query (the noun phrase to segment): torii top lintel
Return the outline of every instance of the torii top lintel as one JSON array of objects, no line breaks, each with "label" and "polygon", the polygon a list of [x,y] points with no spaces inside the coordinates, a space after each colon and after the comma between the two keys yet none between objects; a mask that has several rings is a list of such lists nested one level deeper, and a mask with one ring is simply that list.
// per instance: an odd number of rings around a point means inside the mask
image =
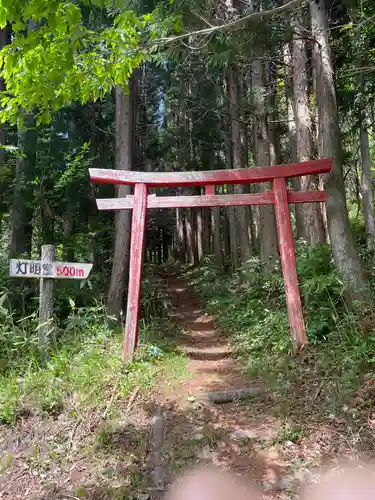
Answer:
[{"label": "torii top lintel", "polygon": [[120,185],[126,185],[145,184],[150,187],[181,187],[232,184],[240,184],[269,182],[277,178],[288,178],[325,173],[329,173],[332,166],[332,159],[327,158],[292,164],[242,169],[188,172],[142,172],[108,169],[99,169],[93,168],[89,169],[90,177],[93,182]]}]

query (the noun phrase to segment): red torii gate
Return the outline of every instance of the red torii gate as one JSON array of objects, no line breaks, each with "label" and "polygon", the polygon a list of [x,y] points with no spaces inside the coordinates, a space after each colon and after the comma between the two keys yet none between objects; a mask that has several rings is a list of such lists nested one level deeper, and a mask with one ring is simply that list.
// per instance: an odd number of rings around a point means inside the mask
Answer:
[{"label": "red torii gate", "polygon": [[[89,169],[91,180],[98,183],[106,183],[120,185],[134,185],[134,195],[128,195],[124,198],[97,199],[98,210],[116,210],[133,209],[132,224],[128,296],[125,332],[124,353],[125,361],[131,361],[138,341],[138,335],[142,266],[144,247],[147,209],[163,208],[214,207],[258,205],[274,204],[282,268],[291,335],[299,350],[307,343],[296,266],[296,261],[288,203],[324,202],[326,198],[326,191],[316,191],[302,192],[287,190],[286,183],[287,178],[331,172],[332,159],[321,159],[294,164],[244,169],[194,172],[139,172],[105,169]],[[215,195],[215,185],[260,183],[272,181],[272,189],[262,193],[248,194]],[[205,195],[185,196],[148,197],[148,188],[173,187],[191,187],[198,186],[205,188]]]}]

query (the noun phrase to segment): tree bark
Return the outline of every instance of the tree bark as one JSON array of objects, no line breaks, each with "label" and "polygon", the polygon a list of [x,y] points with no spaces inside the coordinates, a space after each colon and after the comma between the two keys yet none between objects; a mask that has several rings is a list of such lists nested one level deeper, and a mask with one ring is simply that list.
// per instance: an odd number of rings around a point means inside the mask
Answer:
[{"label": "tree bark", "polygon": [[214,403],[215,404],[226,404],[234,401],[238,401],[256,397],[265,392],[265,387],[251,387],[249,388],[245,388],[232,390],[213,392],[202,392],[197,395],[197,399],[198,401]]},{"label": "tree bark", "polygon": [[[288,139],[290,155],[287,161],[293,163],[297,163],[297,143],[296,130],[295,115],[293,93],[293,66],[290,43],[288,42],[284,44],[283,53],[284,64],[285,84],[285,90],[287,106],[288,132]],[[296,234],[298,239],[303,238],[304,230],[304,217],[302,204],[295,204]],[[300,178],[297,177],[292,179],[292,185],[295,190],[300,190]]]},{"label": "tree bark", "polygon": [[[296,131],[297,161],[302,162],[311,160],[313,155],[312,148],[312,124],[308,90],[308,79],[306,63],[307,56],[306,47],[306,43],[300,34],[294,33],[292,57],[293,61],[293,88]],[[303,223],[301,235],[312,247],[325,241],[325,237],[322,216],[318,204],[314,203],[306,203],[302,205]],[[306,191],[317,190],[316,181],[312,176],[303,176],[300,180],[300,186],[301,190]],[[303,16],[304,12],[299,15],[292,16],[292,26],[297,30],[299,26],[304,25]]]},{"label": "tree bark", "polygon": [[[241,122],[240,89],[238,69],[235,65],[231,65],[228,71],[229,101],[230,105],[231,131],[232,165],[233,169],[247,168],[247,160],[245,157],[244,132],[244,128]],[[235,207],[235,216],[237,220],[238,231],[237,232],[239,242],[240,256],[241,263],[247,262],[251,254],[251,243],[249,237],[247,212],[246,207]],[[238,194],[244,193],[244,185],[236,185],[233,191]]]},{"label": "tree bark", "polygon": [[203,244],[204,254],[207,255],[212,253],[211,234],[211,209],[202,209],[203,237]]},{"label": "tree bark", "polygon": [[184,262],[186,257],[186,241],[184,225],[184,216],[183,209],[177,207],[176,212],[176,230],[175,237],[176,235],[175,246],[175,255],[179,261]]},{"label": "tree bark", "polygon": [[196,208],[195,210],[196,222],[196,238],[197,254],[198,262],[202,262],[204,257],[203,236],[203,225],[202,208]]},{"label": "tree bark", "polygon": [[221,221],[220,208],[216,207],[211,210],[211,222],[212,232],[213,250],[215,258],[215,261],[218,266],[223,266],[223,254],[221,244]]},{"label": "tree bark", "polygon": [[[3,214],[8,213],[8,204],[5,200],[6,196],[7,188],[0,183],[0,235],[2,232],[2,224]],[[8,31],[6,27],[4,29],[0,29],[0,50],[6,46],[8,42]],[[2,146],[6,146],[6,132],[4,124],[0,124],[0,143]],[[0,147],[0,168],[4,168],[6,161],[6,152],[4,148],[5,147]],[[3,78],[0,78],[0,90],[2,93],[5,89],[5,83]]]},{"label": "tree bark", "polygon": [[63,257],[66,261],[70,262],[74,261],[74,247],[72,239],[74,232],[74,218],[71,212],[68,210],[63,216]]},{"label": "tree bark", "polygon": [[163,228],[162,234],[162,238],[163,258],[163,263],[164,263],[168,262],[170,253],[171,243],[171,236],[169,232],[167,233]]},{"label": "tree bark", "polygon": [[325,185],[327,192],[326,206],[329,235],[335,264],[342,275],[353,298],[360,298],[363,291],[368,290],[368,280],[364,272],[354,244],[353,238],[350,230],[348,213],[346,203],[344,182],[342,168],[342,154],[340,138],[339,120],[334,82],[332,62],[328,38],[327,19],[327,14],[322,0],[309,0],[312,28],[312,34],[314,39],[313,52],[313,60],[316,82],[316,100],[319,116],[319,142],[318,147],[320,157],[333,157],[333,165],[331,173],[325,176]]},{"label": "tree bark", "polygon": [[230,229],[229,214],[228,209],[223,209],[222,214],[222,219],[223,225],[222,223],[223,231],[223,255],[227,257],[227,256],[231,255],[231,242]]},{"label": "tree bark", "polygon": [[[261,59],[254,59],[252,67],[252,85],[254,104],[254,148],[255,162],[258,167],[270,166],[270,158],[269,141],[267,125],[266,86],[264,68]],[[260,206],[259,209],[260,240],[261,244],[261,260],[272,265],[276,262],[278,254],[278,247],[276,225],[274,210],[273,206]],[[263,191],[271,186],[264,184],[260,187]]]},{"label": "tree bark", "polygon": [[15,177],[12,208],[12,222],[10,252],[11,257],[16,257],[22,254],[30,255],[32,240],[33,198],[33,187],[31,181],[36,159],[36,133],[35,124],[32,116],[26,116],[23,128],[18,127],[18,145],[19,151],[22,155],[18,156],[16,160]]},{"label": "tree bark", "polygon": [[[119,318],[124,307],[124,297],[129,267],[130,239],[131,214],[129,210],[121,210],[116,213],[115,220],[115,237],[114,252],[111,277],[107,300],[108,311],[112,314]],[[116,116],[115,155],[115,167],[119,170],[132,170],[132,148],[133,142],[132,138],[133,126],[133,81],[131,81],[128,94],[120,87],[116,87]],[[119,197],[123,197],[131,193],[129,186],[119,186],[117,192]]]},{"label": "tree bark", "polygon": [[[232,270],[238,269],[240,263],[238,249],[238,240],[237,233],[236,216],[235,207],[229,207],[226,209],[227,213],[227,218],[228,224],[226,229],[228,229],[230,250]],[[226,144],[226,156],[227,168],[229,169],[233,168],[233,156],[232,139],[231,141],[232,134],[231,129],[232,125],[232,121],[230,118],[228,121],[229,134],[226,137],[225,146]],[[227,194],[233,194],[233,186],[227,186]],[[228,96],[229,94],[229,90],[227,90]]]},{"label": "tree bark", "polygon": [[193,225],[192,220],[193,216],[192,212],[194,210],[190,208],[185,210],[185,229],[186,235],[187,253],[188,264],[193,265],[195,264],[194,237],[193,230]]},{"label": "tree bark", "polygon": [[54,240],[54,218],[51,207],[48,202],[46,198],[41,199],[40,207],[41,229],[41,240],[42,244],[52,244]]},{"label": "tree bark", "polygon": [[280,128],[278,124],[278,116],[276,92],[276,66],[274,62],[272,62],[267,65],[267,78],[266,78],[268,87],[267,92],[267,116],[269,117],[268,122],[269,149],[270,153],[270,165],[276,165],[281,164],[280,131]]},{"label": "tree bark", "polygon": [[[238,241],[237,223],[236,212],[235,207],[227,207],[228,219],[229,233],[230,249],[232,270],[236,270],[240,265]],[[227,194],[233,194],[234,192],[233,186],[227,186]]]},{"label": "tree bark", "polygon": [[369,121],[366,109],[361,112],[360,127],[360,140],[362,164],[361,189],[362,192],[364,215],[365,230],[367,234],[367,248],[371,251],[375,251],[375,227],[373,207],[373,181],[372,166],[369,141],[368,126]]}]

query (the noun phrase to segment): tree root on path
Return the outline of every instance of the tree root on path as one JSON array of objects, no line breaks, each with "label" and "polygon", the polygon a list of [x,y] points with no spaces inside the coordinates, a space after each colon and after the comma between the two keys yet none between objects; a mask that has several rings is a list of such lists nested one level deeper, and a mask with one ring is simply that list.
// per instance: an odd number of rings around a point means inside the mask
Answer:
[{"label": "tree root on path", "polygon": [[207,392],[197,395],[196,400],[203,402],[208,402],[216,404],[223,404],[246,399],[253,397],[259,396],[267,390],[262,387],[254,387],[252,388],[245,388],[234,390],[223,391],[213,392]]}]

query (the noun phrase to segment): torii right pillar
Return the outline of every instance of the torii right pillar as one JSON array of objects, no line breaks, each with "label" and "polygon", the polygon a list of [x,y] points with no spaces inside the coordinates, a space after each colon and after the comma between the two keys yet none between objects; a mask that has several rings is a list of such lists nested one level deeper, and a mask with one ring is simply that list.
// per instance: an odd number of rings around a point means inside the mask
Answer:
[{"label": "torii right pillar", "polygon": [[296,260],[292,229],[285,178],[275,178],[273,182],[274,203],[276,222],[278,234],[281,263],[284,281],[287,308],[292,339],[294,340],[299,351],[308,343],[305,328],[296,267]]}]

